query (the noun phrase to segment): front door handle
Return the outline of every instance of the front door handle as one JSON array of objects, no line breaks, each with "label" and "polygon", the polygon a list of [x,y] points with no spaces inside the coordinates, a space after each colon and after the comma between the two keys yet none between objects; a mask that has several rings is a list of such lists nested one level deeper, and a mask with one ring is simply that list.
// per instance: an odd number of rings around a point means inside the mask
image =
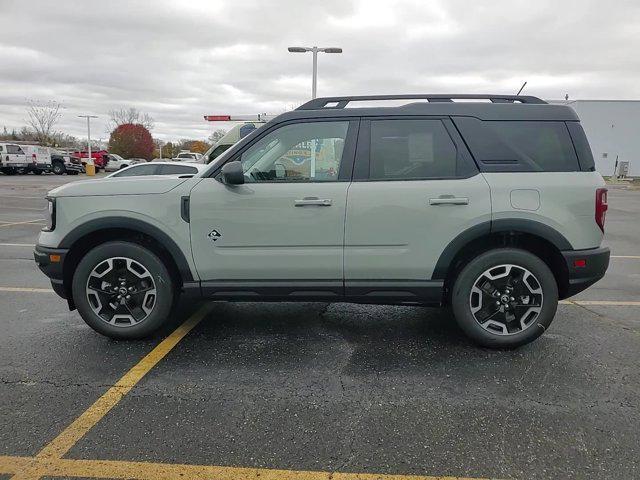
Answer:
[{"label": "front door handle", "polygon": [[296,207],[309,206],[332,206],[332,199],[321,199],[317,197],[306,197],[304,198],[295,200],[294,204]]},{"label": "front door handle", "polygon": [[452,195],[442,195],[437,198],[429,198],[429,205],[435,205],[433,206],[444,205],[468,205],[469,201],[468,197],[455,197]]}]

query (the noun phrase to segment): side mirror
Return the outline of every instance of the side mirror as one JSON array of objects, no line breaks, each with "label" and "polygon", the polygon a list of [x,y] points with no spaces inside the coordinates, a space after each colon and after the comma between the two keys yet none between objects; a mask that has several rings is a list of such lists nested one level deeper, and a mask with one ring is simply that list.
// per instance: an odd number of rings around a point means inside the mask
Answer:
[{"label": "side mirror", "polygon": [[221,171],[222,179],[225,184],[232,185],[239,185],[244,184],[245,180],[242,165],[240,161],[233,161],[227,163],[223,166]]}]

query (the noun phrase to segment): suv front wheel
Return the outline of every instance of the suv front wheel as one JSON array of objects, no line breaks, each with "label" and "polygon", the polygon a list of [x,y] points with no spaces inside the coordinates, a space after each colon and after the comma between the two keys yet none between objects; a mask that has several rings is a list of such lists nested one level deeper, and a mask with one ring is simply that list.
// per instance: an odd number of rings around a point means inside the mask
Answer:
[{"label": "suv front wheel", "polygon": [[488,251],[471,260],[460,272],[454,283],[451,300],[453,312],[458,324],[469,337],[482,346],[496,348],[513,348],[531,342],[543,333],[550,325],[555,315],[558,301],[558,288],[554,275],[546,264],[538,257],[527,251],[511,248],[502,248]]},{"label": "suv front wheel", "polygon": [[96,331],[109,337],[121,339],[132,339],[145,337],[157,330],[165,321],[172,307],[174,296],[173,282],[167,269],[163,263],[153,252],[138,244],[124,241],[112,241],[95,247],[86,254],[77,266],[73,279],[72,287],[73,299],[83,320]]}]

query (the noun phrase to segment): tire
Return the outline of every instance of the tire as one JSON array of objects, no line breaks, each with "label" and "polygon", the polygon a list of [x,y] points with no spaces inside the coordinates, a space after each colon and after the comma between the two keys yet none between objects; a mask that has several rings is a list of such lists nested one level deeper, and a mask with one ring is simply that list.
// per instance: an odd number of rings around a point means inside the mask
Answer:
[{"label": "tire", "polygon": [[558,289],[556,279],[547,265],[538,257],[526,251],[513,248],[502,248],[488,251],[471,260],[461,271],[454,282],[451,299],[454,316],[458,324],[468,337],[481,346],[492,348],[513,348],[527,344],[539,337],[550,325],[556,313],[558,301]]},{"label": "tire", "polygon": [[[83,320],[96,331],[106,336],[116,339],[140,339],[148,336],[161,327],[168,317],[174,302],[174,283],[167,269],[159,257],[143,246],[128,241],[112,241],[95,247],[86,254],[77,266],[72,283],[72,292],[74,301]],[[131,294],[128,302],[115,295]],[[109,302],[116,303],[117,309],[112,308]],[[133,291],[125,291],[133,286]],[[139,295],[134,292],[141,289]]]},{"label": "tire", "polygon": [[67,175],[78,175],[79,172],[77,171],[67,171]]},{"label": "tire", "polygon": [[53,163],[53,165],[52,169],[53,173],[57,175],[61,175],[65,173],[66,169],[63,163],[58,161]]},{"label": "tire", "polygon": [[2,172],[6,175],[11,176],[9,175],[13,175],[16,173],[14,168],[12,167],[6,167],[2,169]]},{"label": "tire", "polygon": [[44,172],[41,170],[35,169],[37,170],[33,170],[33,173],[36,175],[40,175]]}]

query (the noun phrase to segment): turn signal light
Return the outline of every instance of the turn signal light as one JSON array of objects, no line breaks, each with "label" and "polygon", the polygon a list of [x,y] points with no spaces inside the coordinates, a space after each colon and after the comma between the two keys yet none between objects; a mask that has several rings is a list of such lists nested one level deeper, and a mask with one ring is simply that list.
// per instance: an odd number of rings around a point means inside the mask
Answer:
[{"label": "turn signal light", "polygon": [[61,256],[58,254],[50,254],[49,257],[50,262],[55,263],[59,263],[61,260]]}]

